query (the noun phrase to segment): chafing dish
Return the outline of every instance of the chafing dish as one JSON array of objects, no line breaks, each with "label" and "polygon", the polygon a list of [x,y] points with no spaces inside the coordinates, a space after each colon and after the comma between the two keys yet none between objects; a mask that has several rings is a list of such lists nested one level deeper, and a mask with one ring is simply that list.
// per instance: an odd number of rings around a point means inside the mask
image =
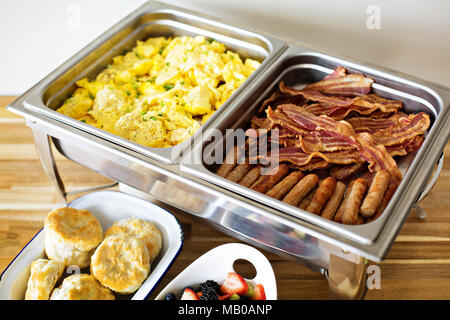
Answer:
[{"label": "chafing dish", "polygon": [[[381,262],[411,209],[416,206],[436,180],[442,163],[442,152],[448,140],[450,131],[450,90],[397,72],[290,43],[238,27],[186,10],[149,1],[125,18],[86,47],[12,103],[7,109],[25,117],[27,125],[31,128],[42,164],[57,191],[59,205],[66,205],[66,192],[52,154],[51,143],[66,157],[119,182],[124,190],[162,201],[166,204],[198,217],[224,232],[250,243],[299,262],[328,276],[332,297],[361,297],[365,287],[365,258]],[[375,79],[374,90],[383,96],[403,100],[410,111],[426,111],[431,115],[432,125],[422,146],[413,159],[405,160],[402,164],[404,179],[383,215],[374,222],[360,226],[347,226],[324,220],[299,209],[288,206],[218,177],[203,163],[202,152],[211,141],[207,129],[245,128],[257,105],[268,95],[279,80],[284,79],[288,84],[299,85],[315,81],[338,65],[342,65],[354,72],[361,72]],[[82,77],[93,75],[101,70],[113,56],[132,46],[136,40],[151,35],[200,34],[217,39],[244,56],[252,57],[263,61],[261,66],[206,123],[200,132],[180,146],[164,149],[146,148],[59,114],[53,110],[74,90],[74,82]],[[350,281],[345,290],[340,284],[346,279]],[[438,161],[439,165],[432,179],[428,181]]]}]

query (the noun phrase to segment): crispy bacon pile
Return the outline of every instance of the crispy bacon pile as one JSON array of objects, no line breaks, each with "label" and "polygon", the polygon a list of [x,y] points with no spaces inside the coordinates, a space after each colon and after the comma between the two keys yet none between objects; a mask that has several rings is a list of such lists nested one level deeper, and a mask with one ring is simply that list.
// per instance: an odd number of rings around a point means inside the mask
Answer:
[{"label": "crispy bacon pile", "polygon": [[[379,203],[377,209],[386,205],[402,178],[401,174],[393,157],[406,155],[419,149],[424,139],[423,135],[430,126],[430,119],[428,114],[422,112],[415,114],[407,114],[401,111],[403,102],[384,98],[371,92],[372,79],[361,74],[348,74],[343,67],[339,67],[327,77],[300,90],[292,88],[281,82],[278,88],[262,105],[259,112],[265,116],[253,116],[252,121],[252,128],[247,131],[249,145],[257,138],[264,136],[270,139],[271,131],[278,129],[279,148],[266,155],[257,155],[255,160],[262,160],[286,164],[289,168],[303,172],[321,173],[323,177],[331,176],[338,181],[346,181],[350,176],[357,180],[356,174],[361,175],[368,168],[365,181],[367,188],[374,177],[381,181],[384,177],[389,177],[383,190],[384,199],[389,198],[383,203]],[[355,188],[361,190],[363,185],[350,183],[346,189]]]},{"label": "crispy bacon pile", "polygon": [[[334,164],[359,164],[367,161],[372,172],[383,169],[388,170],[394,178],[401,180],[401,175],[392,156],[405,155],[418,149],[423,141],[423,134],[428,128],[430,124],[429,116],[424,112],[408,115],[400,111],[403,102],[383,98],[374,93],[370,93],[373,80],[361,74],[348,74],[343,67],[338,67],[332,74],[319,81],[299,90],[286,86],[282,81],[277,91],[262,104],[268,118],[252,118],[253,128],[271,130],[275,128],[280,130],[280,151],[268,156],[274,161],[278,158],[282,161],[288,162],[302,171],[326,168]],[[313,158],[318,158],[313,165],[309,164]]]}]

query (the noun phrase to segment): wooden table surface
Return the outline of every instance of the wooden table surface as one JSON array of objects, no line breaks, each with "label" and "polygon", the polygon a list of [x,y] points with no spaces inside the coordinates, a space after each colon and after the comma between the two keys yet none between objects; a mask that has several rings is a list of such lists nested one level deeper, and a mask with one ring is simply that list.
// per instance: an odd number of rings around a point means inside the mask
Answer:
[{"label": "wooden table surface", "polygon": [[[387,257],[381,265],[381,289],[367,291],[366,299],[450,299],[450,146],[446,146],[445,153],[446,159],[440,178],[429,195],[422,204],[428,215],[424,221],[412,214],[408,218]],[[8,264],[42,226],[44,218],[52,208],[55,199],[54,191],[41,166],[35,150],[30,130],[25,124],[23,119],[7,111],[5,106],[14,99],[10,97],[0,97],[0,271],[6,268]],[[271,253],[263,251],[271,262],[276,274],[279,299],[329,299],[327,280],[320,274]],[[172,279],[193,261],[208,250],[225,243],[237,241],[186,215],[178,215],[186,234],[186,241],[181,253],[155,292],[160,290]],[[57,165],[69,191],[109,183],[108,179],[56,154]]]}]

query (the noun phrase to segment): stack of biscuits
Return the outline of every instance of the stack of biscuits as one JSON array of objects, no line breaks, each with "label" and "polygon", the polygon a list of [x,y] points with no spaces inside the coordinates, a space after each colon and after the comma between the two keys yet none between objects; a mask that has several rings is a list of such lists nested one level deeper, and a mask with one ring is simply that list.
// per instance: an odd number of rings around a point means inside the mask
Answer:
[{"label": "stack of biscuits", "polygon": [[[150,273],[151,265],[158,255],[162,246],[161,234],[157,227],[151,222],[136,218],[129,218],[115,222],[104,234],[100,223],[94,215],[87,210],[65,207],[53,211],[48,215],[44,223],[45,237],[45,253],[48,259],[38,259],[32,263],[25,298],[27,300],[112,300],[116,298],[115,294],[131,294],[138,290]],[[74,271],[81,271],[64,278],[64,269],[68,274]],[[82,268],[87,272],[81,273]]]}]

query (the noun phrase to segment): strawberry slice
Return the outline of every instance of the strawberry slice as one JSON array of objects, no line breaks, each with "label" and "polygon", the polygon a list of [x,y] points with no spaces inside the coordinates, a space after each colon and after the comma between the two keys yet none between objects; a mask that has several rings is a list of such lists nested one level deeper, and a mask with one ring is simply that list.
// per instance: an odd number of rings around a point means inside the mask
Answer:
[{"label": "strawberry slice", "polygon": [[262,284],[258,284],[253,288],[254,292],[254,296],[250,299],[255,300],[266,300],[266,297],[264,288]]},{"label": "strawberry slice", "polygon": [[248,292],[249,288],[249,287],[247,283],[243,278],[243,277],[236,273],[232,272],[230,272],[222,285],[220,289],[222,293],[227,294],[233,294],[244,295]]},{"label": "strawberry slice", "polygon": [[188,288],[186,288],[183,292],[182,297],[181,295],[181,300],[200,300],[199,296],[192,290]]},{"label": "strawberry slice", "polygon": [[220,295],[218,296],[219,300],[227,300],[233,295],[231,294],[226,294],[224,295]]}]

